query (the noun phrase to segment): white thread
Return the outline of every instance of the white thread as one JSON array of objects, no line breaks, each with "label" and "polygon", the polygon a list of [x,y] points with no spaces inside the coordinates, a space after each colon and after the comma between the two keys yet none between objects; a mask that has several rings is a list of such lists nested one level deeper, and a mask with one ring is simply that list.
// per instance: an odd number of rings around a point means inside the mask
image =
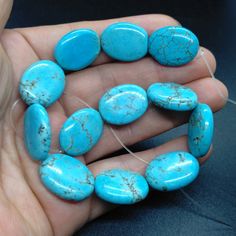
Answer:
[{"label": "white thread", "polygon": [[[216,80],[216,77],[215,77],[213,72],[207,59],[205,56],[205,54],[203,50],[201,48],[201,50],[200,54],[210,74],[212,79]],[[215,87],[219,94],[224,100],[233,104],[236,105],[236,101],[233,100],[224,96],[216,84],[217,83],[214,83]]]},{"label": "white thread", "polygon": [[18,104],[21,100],[22,99],[17,99],[13,104],[10,111],[10,124],[16,134],[17,130],[15,124],[15,122],[13,120],[13,116],[14,110]]},{"label": "white thread", "polygon": [[52,149],[51,148],[50,153],[58,153],[63,154],[65,152],[63,150],[59,149]]},{"label": "white thread", "polygon": [[[129,149],[122,141],[116,133],[114,129],[109,125],[108,126],[112,133],[115,138],[125,150],[135,158],[145,163],[145,164],[149,164],[149,163],[140,157],[138,156]],[[79,100],[82,104],[90,108],[93,108],[90,105],[83,100],[77,96],[74,97]],[[70,96],[72,95],[68,95],[68,94],[64,92],[65,95]]]},{"label": "white thread", "polygon": [[83,100],[77,96],[73,96],[69,95],[65,92],[63,93],[67,96],[69,96],[74,97],[79,100],[82,104],[90,108],[92,108],[90,105]]},{"label": "white thread", "polygon": [[149,164],[149,162],[148,162],[137,155],[130,150],[121,140],[112,127],[109,125],[109,127],[112,133],[116,139],[125,150],[129,153],[135,158],[145,163],[145,164]]}]

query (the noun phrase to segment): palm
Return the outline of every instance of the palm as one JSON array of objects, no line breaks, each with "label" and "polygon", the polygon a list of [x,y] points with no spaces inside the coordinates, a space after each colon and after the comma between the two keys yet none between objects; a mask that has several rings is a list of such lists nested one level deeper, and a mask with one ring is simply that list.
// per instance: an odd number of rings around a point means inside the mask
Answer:
[{"label": "palm", "polygon": [[[101,201],[94,196],[80,203],[73,203],[64,201],[49,193],[41,184],[38,175],[38,163],[32,161],[26,153],[20,131],[15,132],[7,120],[0,122],[1,132],[0,137],[4,137],[1,148],[1,172],[0,208],[3,212],[0,219],[0,227],[6,235],[30,235],[66,235],[70,234],[89,220],[93,219],[108,210],[111,206]],[[53,129],[53,146],[57,145],[57,134],[63,122],[67,116],[83,105],[75,99],[77,94],[90,105],[96,108],[98,100],[106,89],[122,83],[133,83],[138,84],[145,88],[151,83],[157,81],[175,81],[190,86],[198,93],[200,100],[209,104],[216,111],[223,106],[224,102],[215,89],[213,82],[209,77],[207,70],[201,60],[196,60],[183,68],[166,68],[165,70],[159,65],[148,58],[132,63],[122,63],[112,62],[106,56],[101,55],[92,67],[83,71],[67,74],[67,82],[66,94],[58,102],[48,109]],[[53,46],[63,34],[75,28],[83,27],[96,29],[100,33],[104,27],[113,21],[104,21],[102,22],[91,22],[31,29],[5,30],[1,38],[3,47],[9,58],[13,69],[16,85],[23,71],[33,62],[42,59],[52,59]],[[164,113],[150,108],[143,118],[131,125],[116,130],[125,144],[129,145],[161,133],[186,121],[188,115],[182,114],[177,116],[170,113]],[[95,175],[104,169],[118,167],[132,169],[143,172],[145,165],[134,159],[129,155],[118,156],[99,161],[103,156],[112,153],[120,148],[119,143],[115,140],[106,126],[102,139],[94,149],[83,157],[78,157],[88,164],[90,168]],[[177,24],[174,20],[168,17],[157,15],[155,16],[143,16],[130,18],[120,21],[131,21],[145,27],[149,32],[158,27]],[[162,146],[138,153],[149,161],[158,153],[179,149],[186,149],[186,137],[179,137]],[[16,110],[14,117],[19,120],[18,127],[22,132],[22,116],[24,108]],[[214,57],[206,50],[206,55],[213,68],[215,67]],[[216,84],[226,95],[226,90],[222,84]],[[17,99],[17,93],[12,95]]]}]

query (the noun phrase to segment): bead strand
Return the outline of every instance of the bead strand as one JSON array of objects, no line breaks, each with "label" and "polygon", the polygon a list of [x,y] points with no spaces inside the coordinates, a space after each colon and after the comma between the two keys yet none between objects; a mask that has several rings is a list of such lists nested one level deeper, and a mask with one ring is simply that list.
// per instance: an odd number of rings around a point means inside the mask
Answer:
[{"label": "bead strand", "polygon": [[[62,96],[66,83],[66,78],[63,70],[76,71],[86,68],[94,62],[99,55],[101,50],[114,60],[129,62],[138,60],[149,54],[159,63],[165,66],[181,66],[190,62],[196,57],[199,49],[199,43],[197,37],[190,31],[180,26],[169,26],[158,29],[149,37],[144,28],[126,21],[109,25],[102,34],[100,39],[96,32],[90,29],[80,29],[70,32],[61,38],[55,48],[54,55],[58,64],[48,60],[44,60],[33,63],[24,73],[20,81],[19,90],[22,99],[28,106],[24,116],[24,134],[25,146],[32,159],[41,162],[39,169],[40,178],[45,187],[57,196],[66,200],[80,201],[86,199],[95,191],[98,197],[106,201],[117,204],[131,204],[141,201],[148,195],[149,186],[160,191],[170,191],[179,189],[191,183],[197,176],[199,172],[199,164],[196,158],[201,158],[209,151],[212,140],[214,123],[211,109],[208,105],[198,103],[198,98],[195,92],[189,88],[175,83],[152,83],[146,91],[138,85],[130,84],[123,84],[112,88],[105,92],[99,101],[98,110],[88,107],[75,111],[64,123],[60,131],[59,138],[60,147],[64,153],[50,153],[51,139],[52,139],[50,119],[46,109],[58,100]],[[181,150],[160,155],[154,158],[150,163],[146,162],[147,166],[144,177],[140,174],[130,170],[116,169],[107,170],[94,177],[90,170],[80,161],[74,157],[87,153],[98,143],[102,136],[104,128],[104,123],[119,126],[126,125],[136,121],[144,115],[148,108],[149,100],[160,109],[172,110],[177,112],[186,111],[192,111],[189,122],[188,137],[188,144],[190,153]],[[142,161],[138,156],[132,155],[136,158]],[[119,139],[114,132],[115,139]]]}]

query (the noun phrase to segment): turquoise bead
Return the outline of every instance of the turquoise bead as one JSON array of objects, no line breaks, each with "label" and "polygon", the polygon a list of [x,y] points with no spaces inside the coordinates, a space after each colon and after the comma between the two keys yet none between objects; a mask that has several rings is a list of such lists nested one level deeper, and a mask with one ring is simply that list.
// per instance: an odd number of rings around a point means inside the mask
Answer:
[{"label": "turquoise bead", "polygon": [[96,176],[95,183],[95,191],[98,197],[108,202],[116,204],[133,204],[145,199],[148,194],[149,190],[148,184],[143,176],[135,172],[130,171],[122,169],[114,169],[108,170],[103,172]]},{"label": "turquoise bead", "polygon": [[180,151],[175,151],[177,152],[172,152],[160,155],[150,162],[146,170],[145,177],[150,186],[157,190],[162,191],[170,191],[179,189],[189,184],[198,176],[199,170],[199,164],[195,157],[190,154],[186,152]]},{"label": "turquoise bead", "polygon": [[47,60],[41,60],[43,61],[38,61],[34,63],[28,68],[27,68],[22,77],[20,81],[19,90],[21,96],[25,103],[29,105],[33,104],[38,103],[45,107],[49,106],[59,99],[63,92],[65,87],[65,75],[62,69],[55,63],[51,61]]},{"label": "turquoise bead", "polygon": [[62,128],[60,132],[60,145],[63,150],[68,154],[74,156],[83,155],[94,147],[100,139],[103,132],[103,121],[99,113],[95,109],[89,108],[86,108],[79,110],[74,113],[67,119]]},{"label": "turquoise bead", "polygon": [[191,152],[193,156],[198,157],[196,158],[206,155],[210,148],[212,142],[214,126],[214,121],[212,111],[210,107],[206,104],[197,104],[199,105],[195,108],[190,117],[188,128],[188,144],[190,151]]},{"label": "turquoise bead", "polygon": [[47,112],[45,108],[39,104],[32,104],[26,111],[24,115],[24,139],[26,148],[30,156],[33,160],[37,160],[42,161],[46,159],[48,155],[50,149],[51,141],[51,129],[49,117]]},{"label": "turquoise bead", "polygon": [[102,97],[99,102],[99,111],[104,120],[108,123],[116,125],[121,125],[128,124],[136,120],[142,116],[146,112],[148,105],[148,101],[146,91],[142,88],[136,85],[130,84],[126,84],[124,85],[120,85],[111,89],[105,93]]},{"label": "turquoise bead", "polygon": [[46,160],[41,164],[39,171],[40,177],[42,182],[47,189],[59,197],[66,200],[79,201],[83,200],[89,197],[93,193],[94,189],[94,179],[93,175],[89,169],[80,161],[76,159],[66,155],[62,154],[50,154]]},{"label": "turquoise bead", "polygon": [[192,32],[185,28],[178,26],[168,26],[159,29],[153,32],[149,40],[149,52],[153,58],[161,64],[167,66],[180,66],[188,63],[194,59],[198,52],[199,48],[199,42],[197,37]]},{"label": "turquoise bead", "polygon": [[194,91],[187,87],[174,83],[154,83],[148,88],[147,93],[149,99],[157,106],[161,107],[165,109],[179,111],[186,111],[194,109],[197,106],[198,102],[198,97],[196,93]]},{"label": "turquoise bead", "polygon": [[122,61],[134,61],[139,59],[143,57],[147,54],[148,48],[148,35],[146,31],[141,27],[137,25],[131,23],[123,22],[119,22],[121,23],[116,23],[109,26],[105,29],[101,36],[101,42],[102,48],[106,54],[115,59]]},{"label": "turquoise bead", "polygon": [[54,51],[54,55],[59,65],[63,68],[67,70],[73,71],[80,70],[88,66],[94,62],[100,52],[100,40],[98,34],[94,31],[90,29],[79,29],[71,32],[63,36],[57,44]]}]

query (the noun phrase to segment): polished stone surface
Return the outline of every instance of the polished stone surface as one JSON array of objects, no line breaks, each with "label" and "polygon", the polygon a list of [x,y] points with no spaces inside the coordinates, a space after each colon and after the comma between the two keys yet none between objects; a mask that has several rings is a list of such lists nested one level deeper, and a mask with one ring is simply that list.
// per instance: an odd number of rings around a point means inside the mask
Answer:
[{"label": "polished stone surface", "polygon": [[192,155],[198,158],[203,156],[206,155],[210,148],[212,142],[214,127],[214,121],[212,111],[210,107],[206,104],[198,104],[198,105],[194,110],[191,115],[189,120],[188,131],[188,146]]},{"label": "polished stone surface", "polygon": [[197,106],[198,100],[197,94],[191,89],[187,87],[174,83],[154,83],[148,88],[147,93],[149,99],[156,105],[165,109],[179,111],[185,111],[194,109]]},{"label": "polished stone surface", "polygon": [[196,36],[192,32],[187,29],[180,26],[168,26],[159,29],[153,32],[149,39],[149,52],[153,58],[163,65],[168,66],[180,66],[188,63],[194,59],[198,52],[199,48],[199,42]]},{"label": "polished stone surface", "polygon": [[108,123],[116,125],[121,125],[128,124],[136,120],[142,116],[146,111],[148,107],[148,101],[146,91],[142,88],[136,85],[130,84],[125,84],[114,87],[106,92],[102,97],[99,102],[99,111],[104,120]]},{"label": "polished stone surface", "polygon": [[45,107],[49,106],[59,99],[62,94],[64,90],[65,84],[65,76],[63,70],[55,63],[51,61],[47,60],[42,60],[34,63],[26,69],[20,80],[19,90],[21,97],[27,105],[38,103]]},{"label": "polished stone surface", "polygon": [[80,70],[88,66],[94,62],[100,52],[100,40],[98,34],[94,31],[90,29],[79,29],[70,32],[62,37],[56,46],[54,51],[54,55],[57,61],[62,68],[73,71]]},{"label": "polished stone surface", "polygon": [[138,173],[132,171],[121,169],[111,169],[98,174],[95,179],[95,191],[98,197],[106,201],[116,204],[133,204],[145,199],[149,191],[148,185],[144,177]]},{"label": "polished stone surface", "polygon": [[51,129],[50,120],[47,112],[45,108],[39,104],[34,104],[30,106],[29,106],[24,115],[24,140],[26,148],[31,158],[34,160],[42,161],[46,159],[48,155],[50,149],[51,141]]},{"label": "polished stone surface", "polygon": [[97,143],[101,137],[103,132],[103,121],[98,111],[94,109],[90,108],[86,108],[79,110],[72,114],[66,121],[63,125],[62,130],[61,128],[59,139],[61,148],[68,154],[74,156],[82,155],[91,150]]},{"label": "polished stone surface", "polygon": [[181,151],[172,152],[166,153],[156,157],[155,159],[150,162],[146,170],[145,177],[150,186],[157,190],[162,191],[171,191],[179,189],[186,186],[192,182],[198,175],[199,171],[199,164],[195,157],[190,154],[186,152]]},{"label": "polished stone surface", "polygon": [[61,198],[67,200],[80,201],[85,199],[93,193],[94,189],[94,178],[90,170],[79,160],[69,156],[62,154],[50,154],[46,160],[41,164],[39,172],[41,180],[44,185],[48,190],[56,195]]},{"label": "polished stone surface", "polygon": [[103,32],[101,36],[101,45],[104,52],[111,57],[118,60],[123,61],[134,61],[139,59],[143,57],[147,54],[148,48],[148,35],[145,29],[137,25],[131,23],[125,22],[118,22],[120,23],[115,23],[107,27]]}]

